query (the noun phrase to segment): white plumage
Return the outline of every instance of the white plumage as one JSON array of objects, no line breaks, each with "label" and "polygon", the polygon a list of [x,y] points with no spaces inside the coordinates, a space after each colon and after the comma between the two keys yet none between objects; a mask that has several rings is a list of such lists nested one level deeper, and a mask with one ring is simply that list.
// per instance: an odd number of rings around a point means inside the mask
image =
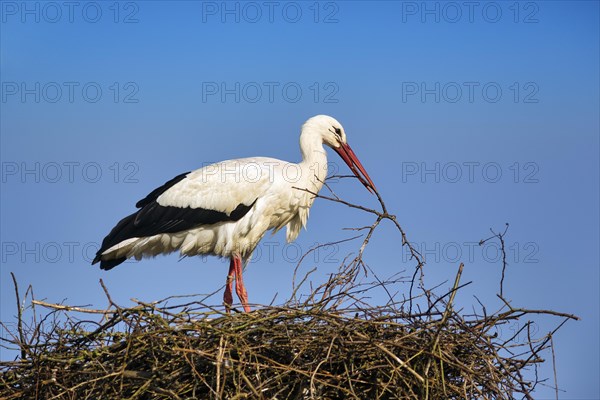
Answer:
[{"label": "white plumage", "polygon": [[309,119],[303,126],[300,137],[302,161],[297,164],[270,158],[258,157],[223,161],[176,177],[151,193],[136,205],[141,209],[120,221],[105,239],[93,263],[100,262],[103,269],[110,269],[129,258],[139,259],[179,251],[181,255],[188,256],[207,254],[232,258],[225,296],[225,303],[228,307],[232,304],[231,281],[236,278],[236,289],[245,310],[249,311],[246,294],[242,279],[242,267],[267,231],[286,227],[288,243],[296,239],[302,227],[306,224],[315,195],[321,188],[327,173],[327,156],[323,144],[328,145],[338,152],[360,181],[370,190],[375,187],[370,178],[346,142],[346,136],[341,124],[332,117],[321,115]]}]

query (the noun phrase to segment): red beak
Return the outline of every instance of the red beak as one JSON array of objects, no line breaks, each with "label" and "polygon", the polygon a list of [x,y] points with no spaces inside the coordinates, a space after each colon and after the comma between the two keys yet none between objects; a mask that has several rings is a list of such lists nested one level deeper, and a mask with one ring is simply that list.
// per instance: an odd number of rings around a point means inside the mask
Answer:
[{"label": "red beak", "polygon": [[338,154],[345,162],[354,174],[365,187],[372,193],[376,190],[374,184],[366,171],[349,145],[342,142],[339,147],[333,149],[338,153]]}]

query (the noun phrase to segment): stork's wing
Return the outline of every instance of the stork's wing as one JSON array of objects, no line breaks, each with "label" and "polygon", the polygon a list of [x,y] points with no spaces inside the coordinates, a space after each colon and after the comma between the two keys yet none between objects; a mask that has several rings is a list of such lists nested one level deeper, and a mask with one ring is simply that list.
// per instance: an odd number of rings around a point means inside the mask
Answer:
[{"label": "stork's wing", "polygon": [[150,193],[143,199],[139,200],[136,204],[136,208],[141,208],[154,201],[162,194],[176,184],[181,181],[185,179],[191,172],[189,171],[179,175],[168,181],[164,184],[154,190]]},{"label": "stork's wing", "polygon": [[175,182],[166,190],[161,191],[157,190],[156,202],[162,206],[170,206],[184,208],[201,209],[218,211],[229,215],[240,205],[250,205],[259,197],[266,192],[273,183],[275,169],[283,162],[269,158],[245,158],[225,161],[210,165],[187,174],[184,178]]},{"label": "stork's wing", "polygon": [[[158,234],[179,232],[205,225],[238,220],[244,217],[254,205],[259,197],[266,192],[273,182],[273,165],[277,160],[258,158],[232,160],[210,165],[201,169],[179,175],[153,191],[147,196],[136,204],[139,210],[121,220],[105,238],[92,264],[101,260],[102,255],[105,251],[127,239],[153,236]],[[105,263],[107,268],[112,268],[120,262],[114,261]],[[101,267],[105,269],[104,260]]]}]

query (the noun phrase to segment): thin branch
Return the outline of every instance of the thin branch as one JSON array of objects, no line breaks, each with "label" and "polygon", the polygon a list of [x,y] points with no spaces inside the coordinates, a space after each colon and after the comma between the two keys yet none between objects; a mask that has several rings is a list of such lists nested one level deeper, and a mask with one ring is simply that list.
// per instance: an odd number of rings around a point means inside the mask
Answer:
[{"label": "thin branch", "polygon": [[491,239],[497,238],[500,242],[500,248],[502,256],[502,270],[500,282],[500,296],[503,296],[503,289],[506,269],[507,265],[505,244],[504,237],[508,230],[510,224],[506,223],[504,232],[500,233],[495,233],[491,227],[490,230],[492,232],[493,236],[487,238],[479,241],[479,245],[481,246]]},{"label": "thin branch", "polygon": [[22,307],[16,278],[13,272],[11,272],[11,275],[14,287],[17,305],[17,328],[19,337],[20,345],[19,344],[20,349],[21,359],[25,360],[27,356],[27,349],[24,332],[23,333],[23,328]]}]

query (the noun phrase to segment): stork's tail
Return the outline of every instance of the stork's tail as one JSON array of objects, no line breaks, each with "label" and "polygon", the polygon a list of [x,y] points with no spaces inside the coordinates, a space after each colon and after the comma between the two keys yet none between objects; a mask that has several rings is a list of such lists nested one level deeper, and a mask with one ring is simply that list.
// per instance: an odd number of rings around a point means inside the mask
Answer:
[{"label": "stork's tail", "polygon": [[109,270],[124,262],[128,258],[122,256],[118,257],[116,252],[112,252],[108,254],[104,254],[107,250],[117,245],[125,240],[132,238],[132,234],[134,229],[134,222],[137,212],[122,219],[110,232],[104,239],[101,246],[92,262],[92,266],[100,261],[100,268],[103,270]]}]

